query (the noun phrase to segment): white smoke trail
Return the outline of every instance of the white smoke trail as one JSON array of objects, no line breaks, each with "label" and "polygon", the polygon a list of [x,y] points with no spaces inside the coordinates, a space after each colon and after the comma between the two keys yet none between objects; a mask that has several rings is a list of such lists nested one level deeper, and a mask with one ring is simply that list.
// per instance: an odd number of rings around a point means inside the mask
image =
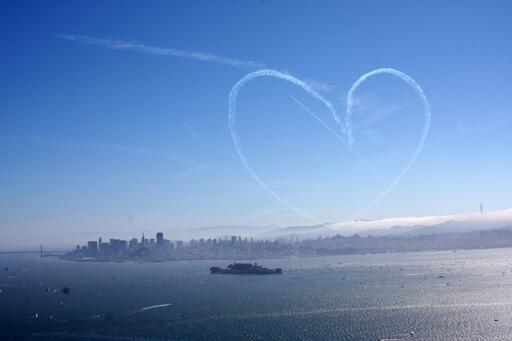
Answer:
[{"label": "white smoke trail", "polygon": [[298,99],[291,95],[287,95],[305,111],[309,114],[316,120],[325,128],[330,132],[340,141],[348,147],[349,147],[349,145],[347,141],[340,135],[330,126],[326,123],[317,115],[313,112],[301,102]]},{"label": "white smoke trail", "polygon": [[234,67],[257,68],[265,67],[265,64],[256,62],[251,60],[241,60],[199,51],[192,51],[173,48],[165,48],[146,45],[142,43],[137,42],[103,39],[80,35],[62,34],[58,37],[62,39],[73,41],[81,43],[100,46],[114,50],[129,50],[142,52],[157,55],[193,59],[206,62],[211,62],[229,65]]},{"label": "white smoke trail", "polygon": [[[153,46],[138,42],[97,38],[84,35],[61,34],[57,36],[61,39],[89,45],[94,45],[113,50],[141,52],[154,55],[183,58],[207,62],[217,63],[239,68],[259,69],[268,67],[263,63],[251,60],[244,60],[236,59],[220,55],[199,51],[194,51]],[[321,92],[332,92],[336,89],[334,85],[311,79],[304,79],[304,82],[314,89]]]},{"label": "white smoke trail", "polygon": [[244,153],[235,127],[236,113],[236,102],[240,89],[253,79],[260,77],[269,77],[276,78],[287,81],[302,88],[309,94],[324,104],[331,113],[335,121],[341,128],[342,133],[347,135],[348,141],[343,138],[315,114],[294,97],[290,96],[293,100],[321,124],[337,137],[362,163],[366,165],[366,163],[353,147],[354,141],[351,118],[352,118],[354,102],[354,92],[370,77],[379,74],[391,74],[403,80],[413,88],[422,101],[425,111],[425,118],[423,130],[419,143],[413,155],[409,161],[390,185],[380,194],[362,211],[357,216],[361,215],[369,209],[389,193],[401,180],[414,163],[422,150],[430,128],[431,114],[430,105],[422,89],[411,77],[404,73],[395,69],[389,68],[381,68],[369,72],[361,76],[352,86],[347,95],[347,101],[346,116],[343,123],[331,103],[319,94],[310,86],[304,82],[290,75],[271,69],[265,69],[249,73],[241,79],[234,85],[229,94],[229,104],[228,125],[236,150],[245,169],[258,183],[265,190],[272,196],[286,206],[307,219],[320,223],[320,220],[307,214],[297,207],[293,205],[273,191],[257,174],[250,165]]},{"label": "white smoke trail", "polygon": [[228,126],[237,152],[242,163],[246,170],[256,181],[256,182],[272,196],[286,206],[302,216],[318,223],[322,223],[319,219],[307,214],[274,192],[257,174],[250,165],[244,153],[235,127],[236,113],[236,103],[238,94],[242,87],[252,80],[259,77],[267,77],[276,78],[287,81],[302,88],[309,94],[324,104],[328,109],[337,123],[342,127],[344,133],[346,130],[340,118],[329,101],[324,98],[310,86],[304,82],[290,75],[271,69],[264,69],[259,71],[251,72],[238,81],[232,88],[229,94],[229,103]]},{"label": "white smoke trail", "polygon": [[366,212],[389,193],[402,179],[414,163],[423,149],[426,138],[430,129],[431,117],[431,109],[430,104],[423,90],[416,81],[406,74],[398,70],[390,68],[381,68],[369,72],[361,76],[351,87],[347,95],[347,106],[346,111],[345,124],[347,131],[348,141],[350,145],[354,145],[354,140],[352,131],[351,120],[353,114],[352,110],[354,103],[354,92],[370,77],[380,74],[389,74],[400,78],[413,88],[422,102],[425,116],[423,129],[421,137],[416,149],[412,157],[391,184],[380,194],[364,209],[356,215],[355,219]]}]

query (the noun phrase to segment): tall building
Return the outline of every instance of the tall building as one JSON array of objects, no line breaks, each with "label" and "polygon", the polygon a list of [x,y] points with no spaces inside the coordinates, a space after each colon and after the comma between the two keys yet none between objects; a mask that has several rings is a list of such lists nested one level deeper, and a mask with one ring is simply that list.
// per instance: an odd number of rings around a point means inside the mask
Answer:
[{"label": "tall building", "polygon": [[[168,253],[171,249],[172,251],[172,245],[169,240],[165,239],[163,239],[161,248],[164,253]],[[157,245],[158,247],[158,244]]]},{"label": "tall building", "polygon": [[98,251],[98,242],[96,241],[88,241],[88,243],[87,248],[89,253],[94,254]]},{"label": "tall building", "polygon": [[114,252],[115,253],[120,253],[124,252],[127,248],[128,244],[126,240],[114,239],[110,239],[110,250]]},{"label": "tall building", "polygon": [[159,248],[163,248],[163,240],[164,242],[163,234],[162,232],[158,232],[156,235],[156,246]]},{"label": "tall building", "polygon": [[110,247],[109,243],[105,242],[101,242],[103,243],[99,244],[99,250],[103,252],[107,252],[109,249],[109,245]]},{"label": "tall building", "polygon": [[137,242],[138,244],[137,238],[132,238],[129,242],[129,248],[132,249],[136,249],[137,247]]}]

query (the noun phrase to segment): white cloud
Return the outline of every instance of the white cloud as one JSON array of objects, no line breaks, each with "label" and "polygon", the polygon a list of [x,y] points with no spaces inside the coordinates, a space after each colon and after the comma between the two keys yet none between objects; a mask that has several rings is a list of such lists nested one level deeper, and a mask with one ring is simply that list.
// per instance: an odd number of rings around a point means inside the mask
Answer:
[{"label": "white cloud", "polygon": [[383,230],[398,226],[404,227],[425,226],[429,226],[449,222],[457,222],[466,223],[469,225],[477,224],[481,225],[482,229],[485,229],[487,225],[493,225],[490,223],[499,222],[510,223],[512,226],[512,209],[498,211],[486,212],[485,214],[473,213],[447,215],[416,217],[406,217],[388,218],[376,220],[361,220],[342,222],[331,224],[326,227],[326,230],[334,231],[350,231],[355,232],[369,230]]}]

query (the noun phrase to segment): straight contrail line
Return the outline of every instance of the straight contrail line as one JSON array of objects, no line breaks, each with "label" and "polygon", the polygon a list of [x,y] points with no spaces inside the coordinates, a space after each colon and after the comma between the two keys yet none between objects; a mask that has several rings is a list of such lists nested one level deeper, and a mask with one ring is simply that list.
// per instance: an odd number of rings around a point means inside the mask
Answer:
[{"label": "straight contrail line", "polygon": [[243,60],[226,57],[219,55],[196,51],[192,51],[173,48],[166,48],[151,46],[138,42],[124,41],[98,38],[82,35],[63,34],[58,36],[63,39],[85,44],[96,45],[115,50],[131,50],[158,55],[192,59],[207,62],[212,62],[230,65],[235,67],[256,68],[264,68],[265,64],[249,60]]},{"label": "straight contrail line", "polygon": [[[141,42],[116,40],[112,39],[97,38],[85,35],[62,34],[57,37],[62,39],[83,44],[94,45],[113,50],[125,50],[156,55],[196,60],[199,61],[222,64],[238,68],[251,69],[261,69],[267,67],[265,63],[249,60],[237,59],[215,54],[199,51],[195,51],[173,48],[158,47],[145,44]],[[331,92],[335,89],[334,85],[308,78],[305,82],[310,86],[315,89],[322,92]]]},{"label": "straight contrail line", "polygon": [[375,172],[370,168],[368,164],[358,152],[342,137],[333,129],[328,125],[317,115],[296,98],[291,95],[287,95],[303,109],[308,113],[324,127],[330,132],[349,149],[366,168],[375,176]]}]

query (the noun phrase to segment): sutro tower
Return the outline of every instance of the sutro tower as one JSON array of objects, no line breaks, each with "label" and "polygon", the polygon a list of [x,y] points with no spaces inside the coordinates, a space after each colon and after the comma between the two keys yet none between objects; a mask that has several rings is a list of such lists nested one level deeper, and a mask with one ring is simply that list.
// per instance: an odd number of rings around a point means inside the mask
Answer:
[{"label": "sutro tower", "polygon": [[480,212],[482,216],[484,212],[484,208],[482,203],[480,203]]}]

